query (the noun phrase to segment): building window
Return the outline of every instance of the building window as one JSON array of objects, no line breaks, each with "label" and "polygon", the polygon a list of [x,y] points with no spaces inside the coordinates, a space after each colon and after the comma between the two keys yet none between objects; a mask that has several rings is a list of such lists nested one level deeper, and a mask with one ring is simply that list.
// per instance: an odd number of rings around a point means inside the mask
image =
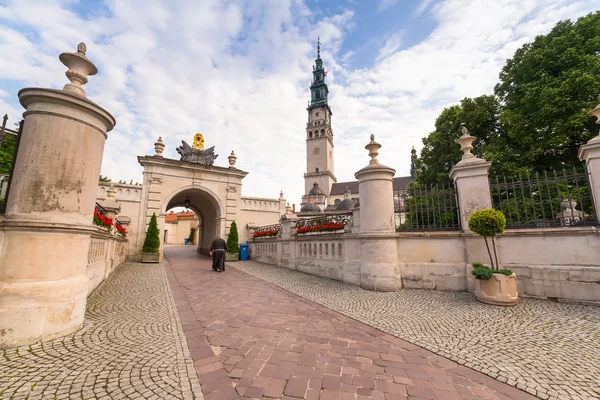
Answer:
[{"label": "building window", "polygon": [[315,172],[319,173],[317,172],[319,172],[319,168],[317,167]]},{"label": "building window", "polygon": [[325,136],[325,131],[323,128],[321,131],[321,136],[325,137],[323,136]]},{"label": "building window", "polygon": [[312,138],[313,137],[313,133],[311,130],[309,133],[309,138]]}]

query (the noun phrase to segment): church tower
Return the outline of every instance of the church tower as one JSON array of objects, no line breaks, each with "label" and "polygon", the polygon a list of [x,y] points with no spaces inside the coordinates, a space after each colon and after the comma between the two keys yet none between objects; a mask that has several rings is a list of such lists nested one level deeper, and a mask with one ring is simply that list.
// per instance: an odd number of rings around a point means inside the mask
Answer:
[{"label": "church tower", "polygon": [[323,63],[320,57],[320,40],[318,40],[317,55],[313,69],[313,81],[310,87],[311,93],[311,98],[308,104],[308,120],[306,128],[307,170],[304,175],[305,181],[305,193],[308,194],[315,187],[315,182],[324,195],[329,196],[331,189],[333,183],[337,181],[334,175],[333,148],[333,133],[331,127],[331,119],[332,113],[328,103],[328,89],[325,79],[327,72],[324,70]]}]

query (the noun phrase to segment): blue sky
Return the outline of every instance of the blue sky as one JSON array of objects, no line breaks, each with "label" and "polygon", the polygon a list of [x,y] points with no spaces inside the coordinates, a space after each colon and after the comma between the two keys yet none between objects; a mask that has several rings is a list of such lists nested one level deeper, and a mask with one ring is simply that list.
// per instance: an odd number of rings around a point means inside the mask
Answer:
[{"label": "blue sky", "polygon": [[354,172],[366,165],[369,159],[364,147],[372,133],[383,146],[379,158],[402,176],[409,174],[411,146],[421,149],[421,141],[434,127],[435,119],[443,109],[465,98],[492,93],[500,69],[515,50],[538,35],[547,33],[559,20],[574,19],[600,8],[600,0],[189,0],[0,0],[0,97],[0,113],[6,113],[15,122],[23,111],[17,100],[18,89],[28,86],[60,88],[67,82],[58,54],[74,50],[81,40],[89,47],[87,55],[100,70],[85,87],[88,97],[116,116],[117,125],[107,139],[101,172],[115,180],[142,181],[142,171],[135,156],[153,153],[153,144],[160,135],[166,145],[165,156],[178,159],[175,149],[183,139],[189,142],[197,131],[204,134],[208,146],[216,145],[217,165],[227,166],[227,157],[233,149],[238,157],[236,166],[250,173],[244,180],[242,195],[277,198],[281,189],[290,202],[298,204],[303,193],[303,174],[306,169],[305,135],[306,111],[317,35],[321,37],[323,59],[327,70],[335,146],[335,171],[338,181],[354,180]]}]

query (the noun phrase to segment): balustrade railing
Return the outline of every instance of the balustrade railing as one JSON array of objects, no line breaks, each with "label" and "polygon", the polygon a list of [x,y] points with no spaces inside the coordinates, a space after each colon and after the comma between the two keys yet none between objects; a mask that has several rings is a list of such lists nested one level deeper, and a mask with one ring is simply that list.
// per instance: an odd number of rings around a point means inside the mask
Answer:
[{"label": "balustrade railing", "polygon": [[394,204],[396,220],[396,231],[456,231],[461,230],[458,204],[456,191],[454,185],[443,186],[413,185],[406,188],[394,192]]},{"label": "balustrade railing", "polygon": [[303,234],[313,232],[333,232],[343,230],[348,225],[352,225],[352,213],[348,213],[342,214],[324,216],[314,217],[316,218],[303,219],[296,222],[296,234]]},{"label": "balustrade railing", "polygon": [[547,172],[542,173],[528,174],[524,177],[497,177],[490,178],[493,207],[500,210],[505,214],[507,221],[506,229],[533,228],[568,227],[596,225],[598,221],[594,211],[592,195],[588,179],[589,175],[584,166],[582,171],[577,169]]}]

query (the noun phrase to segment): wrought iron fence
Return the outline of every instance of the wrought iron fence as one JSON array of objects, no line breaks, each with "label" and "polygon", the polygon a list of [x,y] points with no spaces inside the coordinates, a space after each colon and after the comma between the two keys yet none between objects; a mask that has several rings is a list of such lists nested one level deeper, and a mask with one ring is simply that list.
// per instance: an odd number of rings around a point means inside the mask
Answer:
[{"label": "wrought iron fence", "polygon": [[394,204],[396,220],[396,231],[457,231],[461,230],[457,194],[454,185],[445,186],[421,185],[412,184],[408,187],[394,192]]},{"label": "wrought iron fence", "polygon": [[105,215],[107,214],[105,209],[100,204],[96,202],[95,205],[95,210],[99,212],[100,215]]},{"label": "wrought iron fence", "polygon": [[268,237],[272,237],[279,236],[281,231],[281,224],[275,224],[271,225],[268,225],[255,228],[253,234],[253,238]]},{"label": "wrought iron fence", "polygon": [[296,222],[296,233],[301,234],[311,232],[323,232],[341,230],[347,225],[352,225],[352,212],[348,213],[340,214],[322,216],[300,220]]},{"label": "wrought iron fence", "polygon": [[521,177],[494,177],[490,179],[493,206],[503,212],[507,219],[506,229],[531,228],[566,227],[594,225],[598,223],[597,217],[594,212],[594,204],[589,183],[589,175],[584,165],[583,171],[577,169],[547,172],[542,175],[538,173],[532,175],[528,173],[525,178]]},{"label": "wrought iron fence", "polygon": [[4,214],[6,210],[7,202],[12,182],[13,170],[15,164],[18,151],[21,134],[23,127],[23,120],[20,121],[18,130],[6,128],[6,124],[9,116],[5,115],[0,130],[0,214]]}]

